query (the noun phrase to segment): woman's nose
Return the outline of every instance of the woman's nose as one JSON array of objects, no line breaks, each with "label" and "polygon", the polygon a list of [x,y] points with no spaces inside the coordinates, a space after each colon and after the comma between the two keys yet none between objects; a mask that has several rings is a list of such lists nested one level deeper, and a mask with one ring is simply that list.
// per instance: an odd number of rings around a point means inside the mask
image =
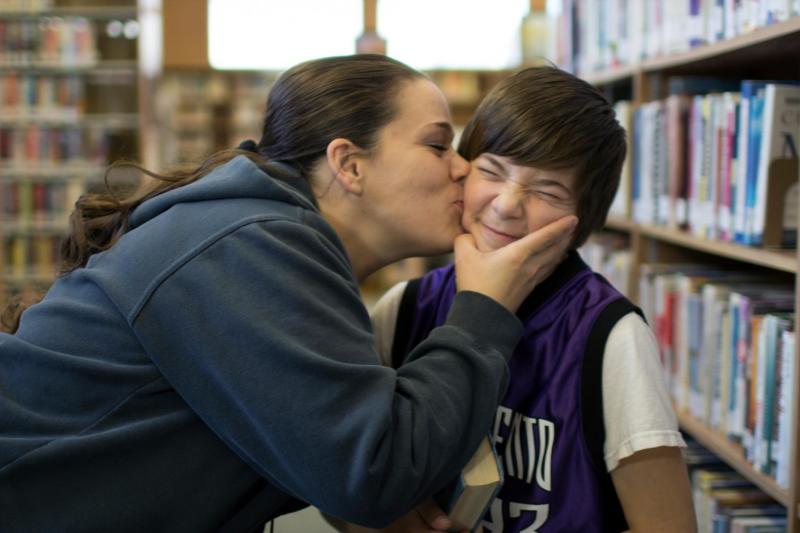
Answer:
[{"label": "woman's nose", "polygon": [[456,152],[453,156],[451,163],[451,179],[454,181],[460,181],[464,179],[468,174],[470,169],[470,165],[468,161],[467,161]]}]

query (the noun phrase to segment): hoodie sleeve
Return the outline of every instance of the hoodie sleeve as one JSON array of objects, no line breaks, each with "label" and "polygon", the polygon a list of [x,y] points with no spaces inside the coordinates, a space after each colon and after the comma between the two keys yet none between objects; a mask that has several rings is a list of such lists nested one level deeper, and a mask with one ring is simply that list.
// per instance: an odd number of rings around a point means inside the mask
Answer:
[{"label": "hoodie sleeve", "polygon": [[397,371],[380,365],[367,313],[343,251],[308,226],[288,220],[251,223],[216,240],[162,281],[133,320],[138,337],[160,370],[197,414],[241,458],[276,486],[336,517],[374,527],[385,526],[442,487],[459,472],[491,425],[496,405],[508,384],[506,361],[523,332],[519,320],[501,306],[483,295],[465,292],[457,296],[448,319],[410,354],[410,362]]}]

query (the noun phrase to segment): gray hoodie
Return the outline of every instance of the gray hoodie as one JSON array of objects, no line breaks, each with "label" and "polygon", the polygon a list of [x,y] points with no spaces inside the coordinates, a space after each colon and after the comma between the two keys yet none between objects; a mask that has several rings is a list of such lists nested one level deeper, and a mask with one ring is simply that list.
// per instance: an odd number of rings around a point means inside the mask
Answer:
[{"label": "gray hoodie", "polygon": [[302,179],[273,179],[246,157],[238,157],[195,183],[167,192],[141,205],[131,216],[131,228],[110,251],[94,255],[87,265],[56,281],[42,302],[25,311],[17,335],[0,335],[0,531],[254,531],[275,516],[310,503],[334,516],[375,527],[389,523],[453,479],[488,429],[507,382],[506,362],[521,334],[521,323],[501,306],[478,293],[459,293],[446,324],[432,332],[398,371],[380,365],[370,325],[348,257],[337,235],[321,216]]}]

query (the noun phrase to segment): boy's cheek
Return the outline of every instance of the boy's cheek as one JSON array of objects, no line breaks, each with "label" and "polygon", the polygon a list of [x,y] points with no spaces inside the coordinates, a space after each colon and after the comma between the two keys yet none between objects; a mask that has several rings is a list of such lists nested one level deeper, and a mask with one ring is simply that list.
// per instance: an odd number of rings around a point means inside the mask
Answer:
[{"label": "boy's cheek", "polygon": [[537,216],[532,219],[529,218],[529,222],[528,225],[530,233],[534,232],[563,217],[571,213],[569,212],[560,212],[556,213],[552,212],[542,213],[538,214],[544,216]]}]

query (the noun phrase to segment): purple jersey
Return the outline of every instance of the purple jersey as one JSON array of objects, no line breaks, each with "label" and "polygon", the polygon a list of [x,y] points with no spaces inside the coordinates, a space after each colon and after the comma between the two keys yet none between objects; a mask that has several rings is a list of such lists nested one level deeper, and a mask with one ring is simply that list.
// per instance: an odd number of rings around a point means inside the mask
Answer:
[{"label": "purple jersey", "polygon": [[[616,321],[635,308],[603,278],[593,273],[574,251],[546,281],[539,285],[521,306],[518,315],[525,325],[525,333],[509,363],[511,379],[509,387],[498,409],[491,433],[505,472],[505,483],[484,519],[484,530],[490,532],[587,532],[621,531],[627,528],[603,459],[602,382],[602,355],[608,334]],[[393,359],[400,362],[409,349],[425,338],[430,330],[444,322],[455,292],[455,275],[453,267],[449,266],[431,272],[419,280],[410,283],[402,299],[393,349]]]}]

